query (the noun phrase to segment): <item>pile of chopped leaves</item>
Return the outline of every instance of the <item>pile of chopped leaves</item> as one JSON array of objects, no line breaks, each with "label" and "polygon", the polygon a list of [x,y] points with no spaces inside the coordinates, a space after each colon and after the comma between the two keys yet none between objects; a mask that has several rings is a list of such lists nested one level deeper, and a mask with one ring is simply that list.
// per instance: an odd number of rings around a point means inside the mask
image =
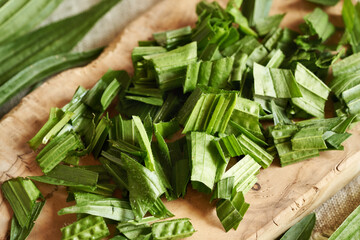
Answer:
[{"label": "pile of chopped leaves", "polygon": [[[300,26],[301,33],[278,27],[284,15],[267,16],[272,2],[268,0],[244,1],[230,0],[225,9],[216,2],[200,2],[197,6],[198,21],[193,29],[187,27],[153,34],[153,40],[140,42],[132,52],[134,73],[131,78],[126,71],[108,71],[89,91],[79,86],[70,102],[61,108],[52,108],[47,122],[28,143],[35,150],[44,145],[35,159],[45,175],[12,179],[3,183],[2,189],[14,212],[11,229],[11,239],[26,239],[45,201],[32,181],[68,187],[68,201],[75,201],[74,205],[60,210],[59,215],[76,213],[79,220],[61,229],[63,239],[99,239],[110,235],[106,224],[117,224],[117,235],[112,239],[176,239],[191,236],[195,231],[189,219],[163,220],[174,215],[164,205],[163,200],[171,201],[185,196],[188,184],[198,191],[211,195],[211,201],[216,201],[216,213],[225,230],[237,229],[249,206],[243,197],[257,181],[259,170],[270,166],[274,159],[278,157],[281,167],[318,156],[321,151],[344,150],[342,144],[351,134],[345,132],[351,124],[360,120],[360,35],[356,26],[360,20],[360,2],[354,7],[350,0],[345,0],[343,14],[346,30],[340,44],[336,46],[326,43],[336,30],[326,13],[319,8],[304,17],[305,22]],[[336,117],[325,118],[325,106],[332,91]],[[80,164],[80,157],[91,154],[98,160],[99,165],[88,166]],[[118,113],[111,117],[106,109],[116,101]],[[121,190],[121,198],[114,197],[115,188]],[[325,83],[333,77],[329,85]]]}]

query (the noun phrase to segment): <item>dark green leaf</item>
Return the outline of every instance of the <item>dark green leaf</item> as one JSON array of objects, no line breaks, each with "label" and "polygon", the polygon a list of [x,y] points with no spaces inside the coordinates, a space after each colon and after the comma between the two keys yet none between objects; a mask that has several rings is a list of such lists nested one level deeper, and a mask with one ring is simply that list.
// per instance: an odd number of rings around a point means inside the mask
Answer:
[{"label": "dark green leaf", "polygon": [[339,1],[340,0],[307,0],[307,1],[318,4],[328,6],[332,6],[336,5]]},{"label": "dark green leaf", "polygon": [[36,159],[40,167],[45,174],[49,172],[68,156],[71,152],[71,151],[83,149],[83,145],[81,140],[77,134],[71,131],[70,131],[56,137],[48,144],[42,150],[37,156]]},{"label": "dark green leaf", "polygon": [[36,205],[36,200],[41,197],[42,197],[40,192],[35,185],[31,180],[27,180],[23,178],[16,178],[4,182],[1,187],[3,193],[5,197],[9,202],[14,212],[17,222],[22,229],[28,229],[30,231],[33,224],[34,214],[39,206]]},{"label": "dark green leaf", "polygon": [[292,227],[282,236],[281,240],[301,240],[310,239],[311,234],[315,224],[316,218],[316,217],[315,213],[312,213],[304,218]]}]

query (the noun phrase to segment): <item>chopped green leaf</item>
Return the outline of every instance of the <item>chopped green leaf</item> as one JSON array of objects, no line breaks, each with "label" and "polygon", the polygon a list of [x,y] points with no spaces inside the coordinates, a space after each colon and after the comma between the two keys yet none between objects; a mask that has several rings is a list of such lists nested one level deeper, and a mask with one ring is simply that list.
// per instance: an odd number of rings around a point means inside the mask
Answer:
[{"label": "chopped green leaf", "polygon": [[46,174],[48,175],[38,176],[32,176],[28,178],[40,182],[56,185],[60,185],[72,187],[78,187],[82,188],[87,189],[91,191],[95,190],[98,179],[98,173],[84,169],[79,168],[75,167],[71,167],[64,165],[58,165],[51,171]]},{"label": "chopped green leaf", "polygon": [[103,218],[101,217],[89,215],[90,216],[88,216],[77,221],[65,227],[61,228],[62,236],[62,240],[86,239],[102,239],[106,237],[110,234],[109,230]]},{"label": "chopped green leaf", "polygon": [[48,144],[42,150],[37,156],[36,159],[40,167],[45,174],[49,173],[53,169],[71,153],[71,151],[83,149],[83,145],[81,140],[77,134],[71,131],[70,131],[56,137]]},{"label": "chopped green leaf", "polygon": [[254,79],[255,93],[256,95],[265,96],[276,98],[294,98],[301,97],[303,93],[301,93],[298,85],[291,71],[285,69],[267,68],[255,63],[254,66]]},{"label": "chopped green leaf", "polygon": [[29,229],[29,232],[33,225],[34,218],[34,214],[38,207],[36,202],[38,198],[42,197],[40,192],[32,181],[20,177],[18,178],[12,179],[4,182],[1,187],[3,193],[5,197],[9,202],[14,212],[17,222],[22,229]]},{"label": "chopped green leaf", "polygon": [[195,230],[192,225],[188,218],[183,218],[181,219],[176,219],[158,222],[156,222],[151,225],[153,238],[157,240],[166,239],[180,239],[184,238],[189,237],[195,232]]},{"label": "chopped green leaf", "polygon": [[96,200],[90,200],[83,202],[78,203],[74,206],[67,207],[62,209],[58,212],[58,215],[61,215],[75,213],[84,213],[96,216],[98,216],[119,221],[126,221],[134,219],[134,215],[129,202],[117,199],[118,198],[103,198]]},{"label": "chopped green leaf", "polygon": [[219,201],[218,202],[216,206],[216,211],[217,215],[223,226],[226,232],[228,232],[232,227],[235,231],[236,230],[238,226],[249,206],[249,204],[245,202],[245,200],[242,192],[236,192],[233,196],[231,200],[223,199]]}]

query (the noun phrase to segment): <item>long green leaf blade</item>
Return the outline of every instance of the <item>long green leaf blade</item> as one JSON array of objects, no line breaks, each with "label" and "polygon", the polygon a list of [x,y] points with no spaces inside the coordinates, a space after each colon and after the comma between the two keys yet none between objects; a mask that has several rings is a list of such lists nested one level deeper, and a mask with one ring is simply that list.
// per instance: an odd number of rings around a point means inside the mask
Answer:
[{"label": "long green leaf blade", "polygon": [[315,224],[316,218],[315,212],[305,217],[300,221],[297,223],[286,232],[281,239],[282,240],[296,240],[309,239],[310,237]]},{"label": "long green leaf blade", "polygon": [[329,240],[352,239],[357,239],[360,235],[360,230],[358,224],[360,220],[360,206],[358,206],[345,220],[335,232],[330,236]]}]

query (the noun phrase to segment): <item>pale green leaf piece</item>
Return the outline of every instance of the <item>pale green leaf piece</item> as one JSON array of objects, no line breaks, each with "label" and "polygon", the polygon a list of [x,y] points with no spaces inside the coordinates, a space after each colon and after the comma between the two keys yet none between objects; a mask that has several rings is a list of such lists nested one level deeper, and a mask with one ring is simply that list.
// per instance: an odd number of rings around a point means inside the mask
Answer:
[{"label": "pale green leaf piece", "polygon": [[254,75],[254,86],[256,95],[269,97],[276,98],[294,98],[301,97],[303,93],[301,93],[298,85],[291,71],[291,70],[271,68],[261,66],[260,64],[254,63],[254,69],[253,73]]},{"label": "pale green leaf piece", "polygon": [[242,134],[237,138],[241,146],[244,153],[249,155],[259,164],[264,168],[267,168],[272,162],[274,158],[274,157],[267,152],[267,151],[258,145],[249,138]]},{"label": "pale green leaf piece", "polygon": [[322,136],[323,132],[322,131],[315,128],[303,128],[293,136],[291,140],[293,150],[301,150],[326,149],[327,147],[325,142]]},{"label": "pale green leaf piece", "polygon": [[360,53],[357,53],[353,54],[332,65],[333,73],[334,77],[341,76],[339,75],[351,74],[357,72],[359,69],[360,71]]},{"label": "pale green leaf piece", "polygon": [[147,212],[154,204],[157,200],[166,190],[155,172],[150,171],[150,170],[142,165],[132,158],[125,154],[121,154],[121,159],[118,163],[127,173],[128,180],[129,200],[135,216],[137,220],[142,218]]},{"label": "pale green leaf piece", "polygon": [[275,145],[278,152],[278,154],[280,158],[280,163],[282,167],[298,162],[304,160],[317,156],[319,156],[319,151],[318,149],[308,150],[292,150],[292,145],[290,141],[285,142],[281,143]]},{"label": "pale green leaf piece", "polygon": [[310,239],[312,231],[314,227],[316,219],[316,217],[315,213],[312,213],[305,217],[300,221],[293,226],[282,236],[280,240],[301,240]]},{"label": "pale green leaf piece", "polygon": [[212,195],[211,200],[211,201],[214,199],[231,199],[232,193],[234,186],[234,178],[232,175],[231,177],[223,178],[219,181],[217,183]]},{"label": "pale green leaf piece", "polygon": [[89,239],[99,240],[106,237],[110,234],[109,230],[103,218],[101,217],[89,215],[90,216],[88,216],[77,221],[65,227],[61,228],[62,236],[61,240],[68,240]]},{"label": "pale green leaf piece", "polygon": [[183,218],[179,219],[176,219],[164,221],[156,222],[151,225],[152,236],[153,236],[155,240],[162,240],[173,239],[173,240],[177,239],[181,239],[192,236],[195,231],[194,227],[193,226],[188,218]]},{"label": "pale green leaf piece", "polygon": [[233,195],[231,200],[223,199],[217,202],[216,208],[216,212],[218,217],[226,232],[233,228],[235,230],[236,230],[249,206],[249,204],[245,202],[244,196],[242,192],[237,192]]},{"label": "pale green leaf piece", "polygon": [[355,240],[360,238],[360,230],[359,226],[360,218],[360,206],[358,206],[345,220],[334,233],[330,236],[329,240],[340,240],[344,239],[351,240]]},{"label": "pale green leaf piece", "polygon": [[133,116],[133,120],[136,128],[137,130],[138,140],[142,149],[146,152],[145,165],[150,171],[154,171],[155,169],[155,162],[151,147],[151,142],[150,142],[148,137],[144,126],[141,120],[138,116]]},{"label": "pale green leaf piece", "polygon": [[134,219],[134,215],[131,207],[128,201],[124,201],[117,198],[101,198],[103,199],[92,200],[77,202],[77,204],[73,206],[68,207],[61,209],[58,213],[58,215],[77,213],[88,214],[118,221],[126,221]]},{"label": "pale green leaf piece", "polygon": [[242,11],[247,18],[250,26],[253,26],[261,20],[267,17],[270,10],[272,4],[272,0],[244,0],[242,6]]},{"label": "pale green leaf piece", "polygon": [[295,78],[301,92],[302,97],[294,98],[291,99],[292,103],[296,106],[303,110],[307,113],[313,116],[320,118],[324,118],[324,113],[325,103],[327,99],[331,89],[314,74],[304,66],[300,63],[297,63],[295,74]]},{"label": "pale green leaf piece", "polygon": [[285,58],[285,54],[279,49],[273,49],[269,54],[271,57],[266,65],[266,67],[271,68],[276,68],[280,67],[283,62]]},{"label": "pale green leaf piece", "polygon": [[342,93],[357,86],[358,85],[360,85],[360,70],[358,70],[352,73],[346,73],[335,76],[331,82],[330,81],[330,86],[335,95],[340,98]]},{"label": "pale green leaf piece", "polygon": [[251,156],[247,155],[245,157],[240,160],[228,170],[223,174],[222,179],[231,178],[229,177],[234,177],[234,187],[233,191],[246,193],[249,191],[254,184],[254,179],[257,180],[256,175],[261,167]]},{"label": "pale green leaf piece", "polygon": [[335,29],[334,25],[330,22],[329,21],[329,16],[323,11],[319,8],[315,8],[315,10],[311,13],[305,16],[304,19],[308,27],[311,34],[312,35],[313,35],[317,34],[319,38],[323,42],[329,38],[335,31]]},{"label": "pale green leaf piece", "polygon": [[148,223],[136,224],[136,222],[120,222],[117,226],[117,228],[121,234],[122,234],[127,237],[124,239],[137,239],[143,235],[147,235],[147,234],[151,233],[151,228],[149,224]]},{"label": "pale green leaf piece", "polygon": [[196,87],[198,80],[199,71],[201,63],[202,62],[196,62],[188,65],[187,68],[184,84],[183,88],[183,92],[185,93],[193,91]]},{"label": "pale green leaf piece", "polygon": [[[221,133],[225,132],[225,130],[232,114],[238,97],[236,93],[232,92],[224,92],[219,94],[211,93],[205,93],[201,94],[191,112],[191,113],[186,122],[182,133],[186,133],[192,131],[203,131],[209,134]],[[184,106],[185,108],[186,102]]]},{"label": "pale green leaf piece", "polygon": [[32,176],[28,178],[40,182],[56,185],[60,185],[72,187],[77,187],[85,189],[89,191],[92,191],[96,189],[96,185],[98,180],[98,173],[84,169],[76,167],[72,167],[65,165],[57,165],[53,170],[47,173],[47,175],[39,176]]},{"label": "pale green leaf piece", "polygon": [[232,121],[237,124],[241,127],[248,131],[252,134],[258,138],[262,140],[265,140],[260,127],[259,117],[260,113],[260,105],[257,103],[248,99],[238,97],[233,112],[231,116],[231,121]]},{"label": "pale green leaf piece", "polygon": [[238,156],[243,155],[243,152],[239,143],[233,133],[231,135],[223,137],[218,140],[214,140],[214,142],[221,155],[224,160],[228,157],[234,157]]},{"label": "pale green leaf piece", "polygon": [[351,0],[345,0],[343,5],[342,14],[346,30],[347,37],[352,47],[352,52],[356,53],[360,52],[360,31],[359,27],[360,23],[360,12],[359,3],[358,3],[354,6]]},{"label": "pale green leaf piece", "polygon": [[189,153],[191,157],[191,177],[192,185],[194,188],[204,192],[210,193],[213,188],[216,178],[217,173],[219,166],[224,165],[226,166],[219,154],[217,149],[212,141],[216,138],[203,132],[191,132],[188,136],[188,143]]},{"label": "pale green leaf piece", "polygon": [[269,16],[259,20],[256,22],[255,27],[256,30],[260,36],[264,36],[269,33],[274,29],[278,28],[281,22],[285,15],[286,14],[276,14],[278,15]]}]

